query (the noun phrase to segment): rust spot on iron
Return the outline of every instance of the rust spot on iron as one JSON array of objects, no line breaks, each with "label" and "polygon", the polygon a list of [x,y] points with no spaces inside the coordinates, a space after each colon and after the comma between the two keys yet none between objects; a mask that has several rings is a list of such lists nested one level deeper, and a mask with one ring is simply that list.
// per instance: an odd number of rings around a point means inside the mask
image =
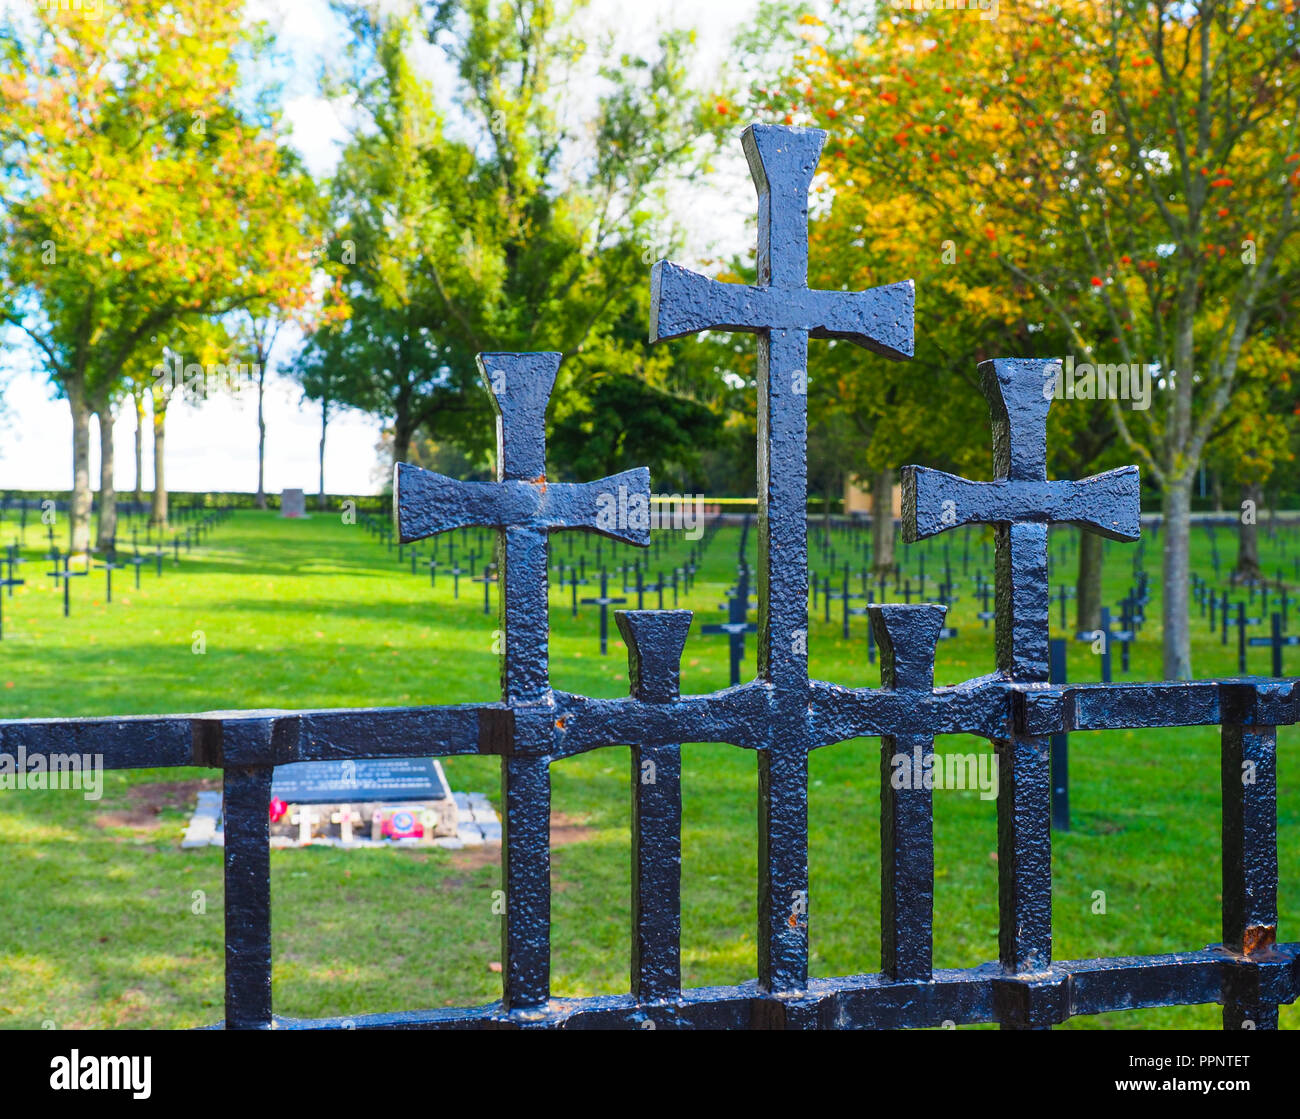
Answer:
[{"label": "rust spot on iron", "polygon": [[1243,953],[1249,955],[1266,950],[1275,944],[1277,932],[1276,926],[1252,926],[1245,929],[1243,937]]},{"label": "rust spot on iron", "polygon": [[543,493],[546,491],[548,485],[546,476],[544,474],[530,480],[531,483],[540,487]]},{"label": "rust spot on iron", "polygon": [[560,730],[563,731],[566,727],[567,716],[561,716],[555,720],[555,727]]}]

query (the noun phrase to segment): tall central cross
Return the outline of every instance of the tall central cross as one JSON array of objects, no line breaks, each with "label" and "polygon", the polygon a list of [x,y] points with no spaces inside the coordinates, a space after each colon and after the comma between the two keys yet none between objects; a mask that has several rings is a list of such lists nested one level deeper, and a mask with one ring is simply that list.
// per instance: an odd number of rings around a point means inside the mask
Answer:
[{"label": "tall central cross", "polygon": [[[995,639],[998,670],[1011,681],[1044,682],[1049,681],[1049,635],[1048,530],[1051,522],[1068,522],[1114,540],[1136,540],[1140,533],[1138,467],[1129,466],[1077,481],[1046,479],[1046,423],[1061,363],[1034,359],[998,359],[980,363],[981,382],[993,419],[994,480],[974,481],[915,465],[903,468],[903,531],[908,543],[969,523],[995,524]],[[1015,734],[999,742],[998,859],[1000,905],[1000,959],[1005,967],[1018,972],[1047,968],[1051,959],[1050,757],[1048,738]]]},{"label": "tall central cross", "polygon": [[759,981],[768,991],[794,991],[806,987],[808,942],[807,817],[807,757],[810,738],[807,657],[807,339],[842,338],[890,358],[909,359],[913,349],[913,284],[909,281],[858,292],[808,289],[808,193],[827,133],[818,130],[752,124],[741,137],[758,195],[758,282],[755,286],[721,283],[661,260],[652,270],[651,342],[714,329],[758,334],[758,489],[760,561],[759,576],[759,675],[772,688],[769,739],[760,754]]},{"label": "tall central cross", "polygon": [[[559,353],[490,353],[478,355],[478,366],[497,413],[497,482],[464,482],[402,463],[395,467],[394,505],[402,544],[468,525],[492,526],[499,530],[497,555],[503,699],[513,705],[548,705],[551,701],[548,661],[548,540],[550,531],[579,528],[645,547],[649,541],[649,470],[641,467],[591,483],[549,483],[545,473],[545,413],[561,360]],[[506,897],[504,912],[503,1003],[509,1011],[544,1008],[549,998],[550,916],[549,818],[550,806],[549,758],[517,748],[528,744],[523,719],[515,717],[502,763],[504,814],[502,881]]]}]

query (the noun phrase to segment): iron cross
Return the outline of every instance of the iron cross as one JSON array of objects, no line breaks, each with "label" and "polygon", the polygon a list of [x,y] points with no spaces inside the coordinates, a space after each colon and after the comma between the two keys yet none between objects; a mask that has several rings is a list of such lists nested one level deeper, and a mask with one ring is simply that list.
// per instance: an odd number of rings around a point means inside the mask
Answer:
[{"label": "iron cross", "polygon": [[562,357],[557,353],[486,353],[478,355],[479,369],[496,411],[498,482],[463,482],[401,462],[395,469],[394,498],[400,541],[404,544],[469,525],[494,526],[500,531],[498,575],[502,589],[503,683],[506,699],[538,698],[549,689],[547,666],[548,630],[547,536],[552,531],[581,528],[633,544],[649,544],[649,471],[640,467],[592,483],[548,483],[545,472],[545,412]]},{"label": "iron cross", "polygon": [[[1012,680],[1032,682],[1049,681],[1049,640],[1048,527],[1051,522],[1069,522],[1113,539],[1132,540],[1139,536],[1139,477],[1137,467],[1121,468],[1080,481],[1048,481],[1046,471],[1046,421],[1061,363],[1034,359],[999,359],[980,363],[981,383],[993,417],[994,481],[978,482],[914,465],[903,468],[903,529],[908,543],[966,523],[995,524],[995,640],[998,670]],[[1046,967],[1051,960],[1050,754],[1046,737],[1015,734],[996,743],[1000,768],[998,803],[998,876],[1003,918],[1000,928],[1000,955],[1003,965],[1020,971]]]},{"label": "iron cross", "polygon": [[758,485],[760,562],[759,575],[759,678],[772,687],[768,747],[760,751],[759,982],[768,991],[792,991],[806,988],[808,947],[807,760],[810,739],[807,659],[808,589],[806,506],[807,348],[808,338],[842,338],[893,359],[912,356],[914,287],[910,281],[858,292],[808,289],[808,193],[827,133],[819,130],[752,124],[741,137],[758,197],[758,284],[750,286],[718,282],[661,260],[652,271],[651,342],[712,330],[742,331],[758,334]]},{"label": "iron cross", "polygon": [[1139,538],[1139,474],[1137,466],[1122,467],[1079,481],[1046,479],[1046,423],[1056,377],[1060,375],[1060,361],[1033,359],[996,359],[980,363],[981,384],[993,417],[994,481],[974,481],[917,465],[902,468],[903,534],[908,544],[963,524],[995,524],[995,625],[998,668],[1018,681],[1047,681],[1050,592],[1048,582],[1048,524],[1064,521],[1111,539],[1131,541]]},{"label": "iron cross", "polygon": [[[586,484],[550,483],[545,476],[545,412],[562,356],[557,353],[487,353],[478,356],[478,366],[497,413],[497,483],[462,482],[406,464],[397,464],[393,497],[401,541],[407,543],[466,525],[488,525],[498,529],[497,568],[500,588],[502,691],[506,703],[546,707],[552,702],[548,665],[548,535],[560,529],[585,529],[644,547],[649,541],[649,471],[643,467]],[[503,767],[502,794],[504,809],[502,886],[509,903],[503,916],[503,1003],[508,1011],[531,1011],[548,1004],[550,967],[549,756],[529,756],[519,748],[528,734],[513,719]]]}]

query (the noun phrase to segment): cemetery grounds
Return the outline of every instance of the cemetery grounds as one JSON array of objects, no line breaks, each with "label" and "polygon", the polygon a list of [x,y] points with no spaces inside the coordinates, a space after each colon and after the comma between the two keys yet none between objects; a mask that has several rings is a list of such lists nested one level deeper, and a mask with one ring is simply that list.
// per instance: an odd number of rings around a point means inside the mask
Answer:
[{"label": "cemetery grounds", "polygon": [[[115,571],[112,604],[105,603],[103,572],[73,582],[71,618],[64,619],[38,522],[27,525],[19,585],[3,603],[0,718],[145,714],[239,708],[297,708],[438,704],[497,699],[496,612],[483,613],[483,585],[441,574],[430,589],[425,541],[417,573],[364,527],[323,512],[290,523],[271,513],[238,512],[163,573]],[[221,787],[218,770],[106,771],[102,799],[88,802],[79,792],[0,791],[5,890],[0,891],[0,1027],[194,1027],[223,1017],[222,851],[179,847],[199,789]],[[499,846],[453,850],[299,848],[271,851],[275,1012],[306,1017],[489,1003],[500,996]],[[1073,733],[1070,737],[1071,832],[1053,834],[1054,958],[1151,954],[1199,948],[1220,939],[1219,727]],[[553,765],[552,992],[556,997],[627,992],[630,924],[630,761],[628,748],[612,746]],[[724,744],[683,746],[682,970],[684,987],[742,982],[756,975],[757,770],[755,754]],[[818,977],[879,971],[879,741],[864,738],[813,751],[810,761],[810,972]],[[997,958],[996,804],[976,790],[935,790],[935,968],[969,966]],[[571,590],[552,586],[550,647],[554,687],[598,697],[628,693],[626,652],[610,619],[609,655],[599,656],[597,606],[570,615]],[[685,606],[698,612],[682,662],[682,693],[713,691],[728,684],[727,639],[699,635],[699,624],[724,620],[725,591],[735,582],[739,527],[725,526],[710,543]],[[993,671],[993,630],[980,621],[973,580],[992,530],[971,530],[969,575],[961,577],[962,532],[949,534],[957,596],[947,622],[959,631],[937,649],[936,685]],[[1294,939],[1300,904],[1300,731],[1279,727],[1279,939]],[[851,686],[879,686],[879,664],[867,664],[865,617],[854,617],[846,644],[837,600],[826,623],[821,603],[810,613],[809,664],[811,676]],[[1219,1028],[1217,1006],[1154,1009],[1073,1019],[1062,1028]],[[1114,680],[1159,679],[1159,542],[1146,541],[1153,596],[1125,676],[1114,648]],[[1225,647],[1193,604],[1193,665],[1198,678],[1236,675],[1235,631]],[[486,792],[499,807],[499,760],[456,757],[443,762],[453,790]],[[1113,610],[1132,584],[1133,545],[1107,542],[1103,601]],[[1300,540],[1283,527],[1274,540],[1260,527],[1263,569],[1270,582],[1280,568],[1292,589]],[[1052,591],[1076,579],[1070,527],[1052,530]],[[1088,643],[1069,642],[1069,680],[1097,681],[1099,660]],[[601,542],[614,596],[623,596],[614,567],[642,552]],[[597,595],[596,537],[577,537],[590,581],[578,598]],[[685,563],[688,546],[676,534],[648,575]],[[1193,571],[1213,576],[1207,534],[1193,529]],[[980,739],[944,736],[936,753],[988,752]],[[928,542],[928,598],[942,569],[943,537]],[[1236,552],[1235,532],[1217,528],[1225,578]],[[1269,649],[1249,649],[1251,673],[1269,672]],[[898,552],[914,583],[921,543]],[[1281,1007],[1281,1028],[1300,1028],[1300,1008]],[[565,533],[552,538],[552,560],[570,558]],[[1285,649],[1284,671],[1300,672],[1300,648]],[[746,638],[745,677],[754,674],[754,636]],[[821,577],[828,567],[810,540],[812,570]],[[12,517],[0,526],[0,542],[19,537]],[[1059,602],[1052,601],[1052,636],[1061,636]],[[757,572],[756,532],[749,533],[750,565]]]}]

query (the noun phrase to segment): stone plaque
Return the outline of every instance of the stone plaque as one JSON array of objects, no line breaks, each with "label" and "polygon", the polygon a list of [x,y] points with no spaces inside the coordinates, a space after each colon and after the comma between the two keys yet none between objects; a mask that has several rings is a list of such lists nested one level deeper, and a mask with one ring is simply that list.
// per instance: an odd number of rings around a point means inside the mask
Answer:
[{"label": "stone plaque", "polygon": [[272,797],[289,804],[334,804],[450,800],[452,795],[442,768],[437,760],[428,758],[397,758],[292,763],[275,768],[272,783]]}]

